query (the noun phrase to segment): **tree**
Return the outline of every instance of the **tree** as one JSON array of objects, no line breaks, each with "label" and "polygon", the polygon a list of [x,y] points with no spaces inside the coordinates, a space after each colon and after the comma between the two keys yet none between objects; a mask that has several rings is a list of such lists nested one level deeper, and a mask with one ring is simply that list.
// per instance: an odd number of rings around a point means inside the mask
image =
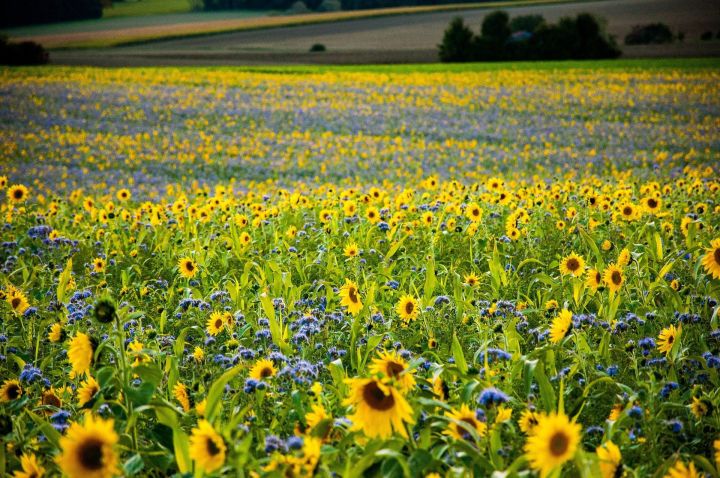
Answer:
[{"label": "tree", "polygon": [[511,33],[509,22],[509,15],[503,11],[495,11],[486,16],[483,21],[481,29],[481,36],[494,40],[499,44],[504,43],[510,37]]},{"label": "tree", "polygon": [[443,62],[458,62],[471,61],[473,54],[472,50],[474,34],[465,24],[461,17],[456,17],[451,22],[447,29],[445,30],[442,42],[438,47],[440,60]]}]

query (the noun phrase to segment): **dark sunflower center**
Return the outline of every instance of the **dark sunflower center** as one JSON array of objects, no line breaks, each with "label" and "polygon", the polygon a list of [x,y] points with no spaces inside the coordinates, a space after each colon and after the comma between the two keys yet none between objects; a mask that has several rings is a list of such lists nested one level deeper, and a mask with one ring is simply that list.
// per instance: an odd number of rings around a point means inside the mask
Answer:
[{"label": "dark sunflower center", "polygon": [[613,271],[611,275],[611,279],[614,284],[616,285],[620,285],[622,282],[622,276],[620,272],[618,271]]},{"label": "dark sunflower center", "polygon": [[575,258],[569,258],[567,262],[567,267],[570,271],[574,271],[578,270],[580,265],[578,260]]},{"label": "dark sunflower center", "polygon": [[598,283],[600,283],[602,278],[600,272],[596,272],[595,277],[595,281]]},{"label": "dark sunflower center", "polygon": [[375,217],[375,213],[371,211],[371,212],[368,213],[368,217],[370,218],[374,218]]},{"label": "dark sunflower center", "polygon": [[402,364],[395,362],[388,362],[386,367],[386,371],[387,375],[393,378],[396,378],[400,376],[400,374],[404,371],[404,367]]},{"label": "dark sunflower center", "polygon": [[632,214],[633,211],[631,207],[627,206],[623,209],[623,214],[627,216],[633,215]]},{"label": "dark sunflower center", "polygon": [[650,199],[649,199],[647,203],[650,208],[656,208],[658,204],[656,200],[652,198]]},{"label": "dark sunflower center", "polygon": [[59,408],[61,406],[61,402],[59,398],[53,394],[51,393],[47,393],[49,394],[44,395],[42,401],[43,405],[47,405],[57,407]]},{"label": "dark sunflower center", "polygon": [[363,389],[363,401],[374,410],[385,411],[393,408],[395,404],[395,401],[392,394],[386,395],[375,382],[369,382]]},{"label": "dark sunflower center", "polygon": [[713,255],[715,263],[720,265],[720,247],[719,247],[714,250]]},{"label": "dark sunflower center", "polygon": [[14,199],[20,199],[22,198],[24,194],[22,190],[18,189],[14,191],[13,194]]},{"label": "dark sunflower center", "polygon": [[414,309],[414,304],[411,302],[407,302],[405,306],[405,310],[406,314],[411,315]]},{"label": "dark sunflower center", "polygon": [[550,451],[553,456],[558,457],[563,456],[567,452],[569,445],[569,440],[567,436],[561,431],[556,433],[551,437],[550,444]]},{"label": "dark sunflower center", "polygon": [[472,211],[472,215],[474,216],[478,216],[480,213],[481,212],[477,209],[473,209]]},{"label": "dark sunflower center", "polygon": [[670,335],[667,340],[668,344],[672,344],[674,343],[674,339],[675,339],[674,335]]},{"label": "dark sunflower center", "polygon": [[194,267],[192,263],[191,262],[187,262],[186,265],[186,269],[191,272],[192,271],[194,270]]},{"label": "dark sunflower center", "polygon": [[11,306],[15,309],[19,307],[21,303],[21,299],[18,297],[14,297],[11,301]]},{"label": "dark sunflower center", "polygon": [[18,385],[14,384],[11,384],[7,389],[7,396],[10,400],[14,400],[20,397],[21,395],[21,389]]},{"label": "dark sunflower center", "polygon": [[220,449],[217,445],[213,439],[207,439],[207,451],[210,456],[214,456],[220,453]]},{"label": "dark sunflower center", "polygon": [[350,300],[354,303],[357,303],[358,301],[357,292],[355,288],[354,287],[350,287],[348,290],[348,296]]},{"label": "dark sunflower center", "polygon": [[103,443],[97,439],[89,439],[81,444],[78,450],[78,459],[80,463],[86,470],[93,471],[99,470],[103,468]]},{"label": "dark sunflower center", "polygon": [[261,370],[260,375],[263,379],[264,378],[272,376],[272,371],[269,367],[265,367]]},{"label": "dark sunflower center", "polygon": [[223,323],[222,319],[217,319],[215,322],[215,327],[219,329],[220,328],[222,327]]}]

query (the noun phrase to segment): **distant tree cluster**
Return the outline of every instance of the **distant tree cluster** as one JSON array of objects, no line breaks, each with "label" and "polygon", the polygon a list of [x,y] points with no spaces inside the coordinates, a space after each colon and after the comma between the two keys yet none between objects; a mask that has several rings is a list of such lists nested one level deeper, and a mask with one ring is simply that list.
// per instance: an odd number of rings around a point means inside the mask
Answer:
[{"label": "distant tree cluster", "polygon": [[49,58],[48,52],[40,45],[34,42],[25,42],[17,43],[9,42],[6,36],[0,34],[0,65],[8,65],[12,66],[27,65],[36,65],[48,63]]},{"label": "distant tree cluster", "polygon": [[79,20],[83,19],[100,18],[102,14],[102,5],[100,0],[0,0],[0,27],[10,27],[34,24]]},{"label": "distant tree cluster", "polygon": [[624,42],[628,45],[651,44],[671,43],[675,38],[671,30],[666,24],[660,23],[652,23],[654,24],[642,25],[638,25],[634,26],[631,32],[626,35]]},{"label": "distant tree cluster", "polygon": [[478,0],[201,0],[205,10],[245,9],[302,11],[301,3],[310,11],[360,10],[365,9],[407,6],[437,5],[455,3],[467,3],[474,2]]},{"label": "distant tree cluster", "polygon": [[618,57],[621,53],[614,40],[605,33],[602,23],[591,14],[583,13],[574,18],[568,17],[563,18],[556,24],[547,24],[541,15],[518,16],[511,20],[505,11],[496,11],[486,16],[483,21],[480,35],[476,35],[464,22],[462,18],[455,18],[445,32],[442,43],[438,46],[440,59],[446,62],[529,60],[597,59]]}]

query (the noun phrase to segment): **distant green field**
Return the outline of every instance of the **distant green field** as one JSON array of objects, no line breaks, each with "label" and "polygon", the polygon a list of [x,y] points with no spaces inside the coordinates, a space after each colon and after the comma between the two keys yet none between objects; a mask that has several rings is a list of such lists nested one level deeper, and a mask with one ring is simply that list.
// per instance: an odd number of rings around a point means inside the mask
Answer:
[{"label": "distant green field", "polygon": [[182,13],[190,11],[192,7],[190,0],[128,0],[130,1],[117,2],[110,8],[105,8],[103,12],[103,18],[129,17],[178,13]]}]

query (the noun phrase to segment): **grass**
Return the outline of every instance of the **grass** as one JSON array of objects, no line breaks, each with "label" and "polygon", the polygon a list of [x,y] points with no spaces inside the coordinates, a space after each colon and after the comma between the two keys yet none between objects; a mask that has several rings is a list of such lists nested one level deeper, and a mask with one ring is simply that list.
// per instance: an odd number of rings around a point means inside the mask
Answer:
[{"label": "grass", "polygon": [[138,16],[157,15],[176,13],[183,13],[191,11],[191,4],[189,0],[137,0],[133,1],[127,1],[115,3],[112,7],[103,9],[103,18],[132,17]]},{"label": "grass", "polygon": [[18,40],[34,40],[51,49],[68,48],[105,48],[119,46],[141,44],[157,41],[201,36],[241,31],[292,26],[296,26],[398,15],[474,9],[509,8],[533,5],[575,3],[570,0],[512,0],[506,1],[414,7],[404,7],[325,13],[313,13],[301,15],[283,15],[270,17],[244,18],[232,18],[220,20],[189,22],[159,25],[151,27],[127,28],[120,31],[99,31],[49,35],[30,35],[14,38]]}]

